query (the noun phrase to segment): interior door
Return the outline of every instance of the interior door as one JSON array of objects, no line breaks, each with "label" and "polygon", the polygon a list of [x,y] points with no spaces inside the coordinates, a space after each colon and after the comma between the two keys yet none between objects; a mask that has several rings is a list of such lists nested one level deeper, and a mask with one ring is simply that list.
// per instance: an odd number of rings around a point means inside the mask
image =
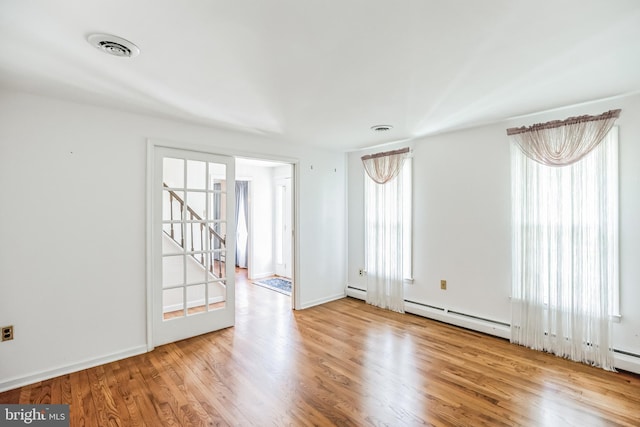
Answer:
[{"label": "interior door", "polygon": [[153,297],[153,344],[157,346],[231,326],[235,320],[234,282],[235,226],[235,160],[231,157],[191,151],[157,147],[154,154],[153,205]]},{"label": "interior door", "polygon": [[292,229],[291,178],[281,178],[276,181],[276,223],[275,227],[276,247],[276,274],[284,277],[291,278],[292,274],[292,253]]}]

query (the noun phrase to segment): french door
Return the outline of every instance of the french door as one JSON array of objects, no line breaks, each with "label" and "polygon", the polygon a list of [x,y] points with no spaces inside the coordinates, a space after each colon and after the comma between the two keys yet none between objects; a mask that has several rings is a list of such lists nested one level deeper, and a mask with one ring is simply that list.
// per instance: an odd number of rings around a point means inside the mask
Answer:
[{"label": "french door", "polygon": [[154,346],[176,341],[234,325],[235,225],[235,160],[231,157],[193,151],[161,147],[155,147],[152,186],[152,298],[152,340]]}]

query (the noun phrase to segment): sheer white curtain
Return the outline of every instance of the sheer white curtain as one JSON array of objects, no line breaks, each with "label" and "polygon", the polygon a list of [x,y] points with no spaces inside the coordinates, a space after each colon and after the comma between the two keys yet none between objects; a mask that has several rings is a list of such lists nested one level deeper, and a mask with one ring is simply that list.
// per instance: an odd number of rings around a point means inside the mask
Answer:
[{"label": "sheer white curtain", "polygon": [[[519,344],[611,370],[615,369],[611,338],[611,317],[618,284],[618,175],[617,128],[611,128],[612,122],[605,125],[606,135],[590,147],[587,153],[565,158],[569,165],[550,167],[535,156],[529,157],[531,146],[522,148],[523,138],[512,144],[512,193],[513,239],[512,318],[511,341]],[[590,117],[581,124],[603,126],[602,121]],[[550,136],[559,134],[554,125]],[[549,152],[559,152],[552,148]]]},{"label": "sheer white curtain", "polygon": [[401,171],[409,148],[366,156],[361,159],[367,173],[365,177],[365,223],[367,286],[366,303],[397,312],[404,312],[403,271],[403,179]]}]

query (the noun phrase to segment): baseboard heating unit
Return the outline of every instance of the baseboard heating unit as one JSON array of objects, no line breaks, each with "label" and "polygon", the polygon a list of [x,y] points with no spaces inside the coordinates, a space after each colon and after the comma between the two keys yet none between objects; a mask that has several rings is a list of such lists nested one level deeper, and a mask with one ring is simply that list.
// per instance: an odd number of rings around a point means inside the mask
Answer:
[{"label": "baseboard heating unit", "polygon": [[[506,339],[510,339],[510,333],[511,327],[509,323],[498,321],[445,308],[409,300],[405,300],[405,312],[471,330]],[[615,357],[615,368],[640,374],[640,355],[630,352],[618,349],[614,349]],[[366,291],[352,286],[347,286],[346,292],[347,296],[362,300],[366,300]]]},{"label": "baseboard heating unit", "polygon": [[[510,339],[510,325],[507,323],[447,309],[410,300],[405,300],[405,312],[417,315],[472,330],[507,339]],[[366,300],[366,291],[355,287],[347,286],[347,296],[362,300]]]}]

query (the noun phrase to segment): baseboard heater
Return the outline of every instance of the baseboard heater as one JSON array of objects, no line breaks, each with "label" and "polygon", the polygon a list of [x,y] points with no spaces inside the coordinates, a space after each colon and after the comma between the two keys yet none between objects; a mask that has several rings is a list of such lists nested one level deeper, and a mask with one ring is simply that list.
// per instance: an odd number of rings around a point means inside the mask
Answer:
[{"label": "baseboard heater", "polygon": [[615,367],[619,369],[640,374],[640,354],[636,354],[631,352],[623,351],[625,350],[614,349],[615,359]]},{"label": "baseboard heater", "polygon": [[503,326],[510,327],[509,323],[502,322],[491,319],[486,318],[456,311],[434,306],[418,302],[405,299],[405,303],[409,303],[417,305],[426,307],[431,309],[443,311],[445,313],[461,316],[469,318],[483,321],[494,324]]},{"label": "baseboard heater", "polygon": [[[510,339],[510,325],[507,323],[444,308],[415,301],[405,299],[405,310],[406,312],[457,326],[499,337],[506,339]],[[366,299],[366,290],[353,287],[354,286],[347,286],[347,295],[362,300]]]},{"label": "baseboard heater", "polygon": [[640,355],[638,354],[633,353],[621,350],[615,349],[614,348],[614,352],[620,354],[628,356],[633,357],[640,359]]},{"label": "baseboard heater", "polygon": [[[508,323],[447,309],[445,308],[405,299],[405,310],[406,312],[472,330],[503,338],[509,340],[510,336],[511,325]],[[614,349],[615,357],[615,368],[640,374],[640,354],[638,354],[618,349]],[[366,300],[366,290],[347,285],[347,296],[363,300]]]}]

